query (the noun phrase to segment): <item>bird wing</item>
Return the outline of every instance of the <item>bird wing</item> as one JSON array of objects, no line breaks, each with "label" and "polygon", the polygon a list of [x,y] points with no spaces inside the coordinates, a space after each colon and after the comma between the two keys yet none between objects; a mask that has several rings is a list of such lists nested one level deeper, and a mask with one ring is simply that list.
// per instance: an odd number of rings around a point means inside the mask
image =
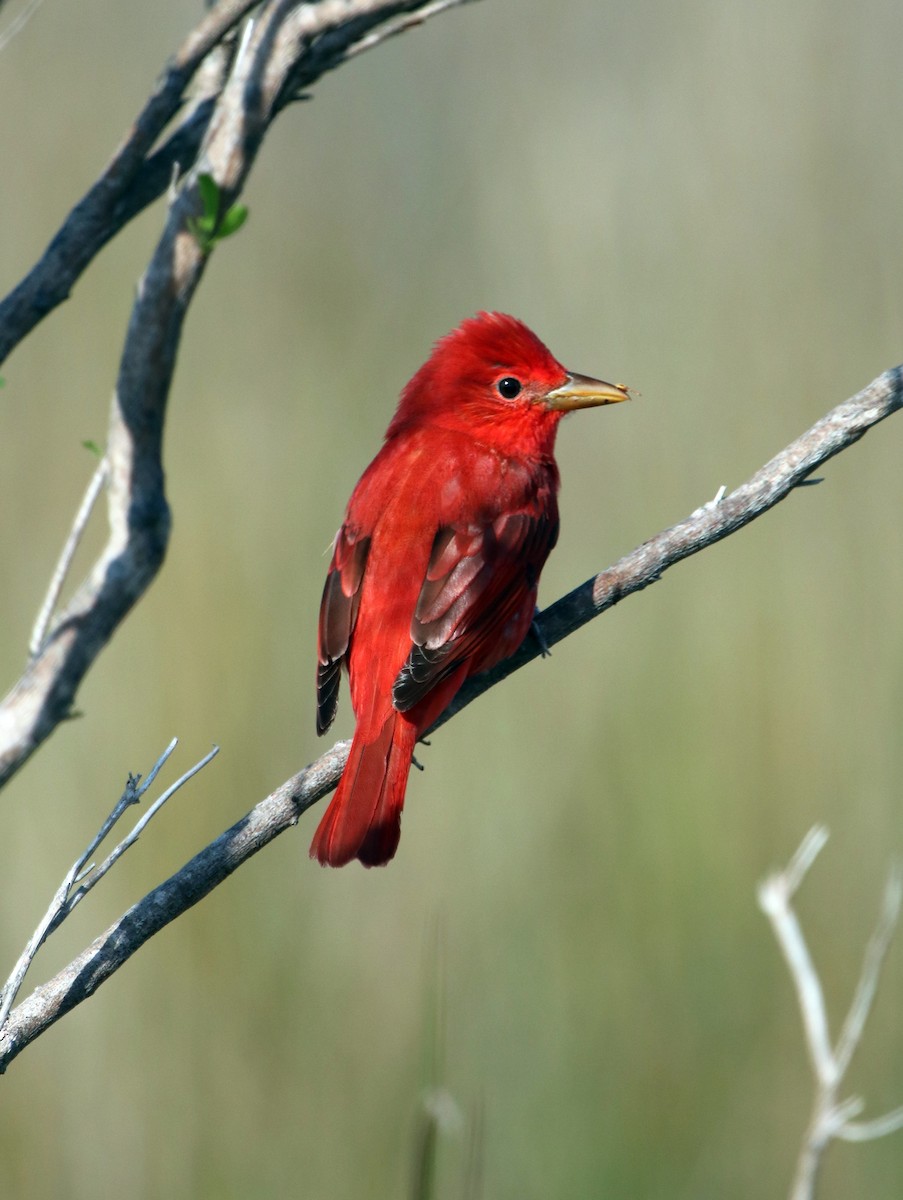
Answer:
[{"label": "bird wing", "polygon": [[558,513],[544,509],[536,512],[517,512],[500,516],[490,523],[444,526],[437,531],[411,625],[411,650],[393,685],[393,707],[402,712],[408,711],[465,662],[469,663],[468,675],[484,669],[513,652],[524,637],[532,619],[539,573],[558,536]]},{"label": "bird wing", "polygon": [[359,608],[362,582],[370,545],[370,537],[362,535],[360,530],[346,522],[336,536],[332,559],[325,583],[320,608],[318,632],[317,706],[317,732],[322,735],[332,723],[337,709],[341,669],[348,651]]}]

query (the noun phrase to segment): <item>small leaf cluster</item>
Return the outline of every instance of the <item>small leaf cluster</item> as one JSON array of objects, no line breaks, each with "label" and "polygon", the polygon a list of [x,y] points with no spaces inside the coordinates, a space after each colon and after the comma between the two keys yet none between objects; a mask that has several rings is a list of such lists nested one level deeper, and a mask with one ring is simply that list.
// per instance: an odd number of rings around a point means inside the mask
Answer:
[{"label": "small leaf cluster", "polygon": [[222,193],[219,186],[210,174],[203,173],[198,176],[198,189],[203,209],[202,215],[188,218],[187,227],[197,241],[202,253],[206,256],[210,253],[216,243],[234,234],[244,223],[248,215],[248,209],[244,204],[235,203],[222,213]]}]

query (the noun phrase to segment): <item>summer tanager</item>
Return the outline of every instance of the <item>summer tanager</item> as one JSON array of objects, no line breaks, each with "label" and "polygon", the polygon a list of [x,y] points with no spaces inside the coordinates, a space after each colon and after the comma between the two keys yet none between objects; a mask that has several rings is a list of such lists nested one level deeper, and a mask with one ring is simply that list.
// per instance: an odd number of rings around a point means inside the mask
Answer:
[{"label": "summer tanager", "polygon": [[626,400],[627,388],[568,372],[522,322],[501,313],[480,313],[440,340],[427,361],[405,387],[381,449],[356,486],[335,541],[318,619],[317,730],[322,735],[335,718],[342,666],[348,670],[356,727],[344,774],[314,836],[309,853],[323,864],[340,867],[356,857],[366,866],[385,865],[396,853],[407,781],[417,740],[445,709],[465,680],[515,652],[533,622],[540,572],[557,539],[559,474],[553,454],[558,421],[571,410]]}]

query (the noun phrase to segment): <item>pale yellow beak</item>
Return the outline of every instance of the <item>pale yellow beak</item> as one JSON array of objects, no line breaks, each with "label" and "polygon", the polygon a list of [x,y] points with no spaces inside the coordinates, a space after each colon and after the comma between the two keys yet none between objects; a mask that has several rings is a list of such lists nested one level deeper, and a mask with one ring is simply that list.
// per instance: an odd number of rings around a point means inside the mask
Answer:
[{"label": "pale yellow beak", "polygon": [[569,373],[565,383],[545,395],[543,402],[549,410],[567,412],[573,410],[616,403],[629,399],[629,391],[625,384],[613,384],[582,375]]}]

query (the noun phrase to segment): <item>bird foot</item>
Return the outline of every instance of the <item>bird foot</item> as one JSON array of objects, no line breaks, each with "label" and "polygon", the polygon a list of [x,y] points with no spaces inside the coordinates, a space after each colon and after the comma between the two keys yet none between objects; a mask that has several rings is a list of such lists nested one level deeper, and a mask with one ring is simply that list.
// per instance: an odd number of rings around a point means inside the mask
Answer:
[{"label": "bird foot", "polygon": [[539,624],[537,619],[540,614],[538,607],[535,611],[534,618],[531,624],[530,631],[533,636],[539,644],[540,652],[542,658],[551,657],[552,652]]}]

